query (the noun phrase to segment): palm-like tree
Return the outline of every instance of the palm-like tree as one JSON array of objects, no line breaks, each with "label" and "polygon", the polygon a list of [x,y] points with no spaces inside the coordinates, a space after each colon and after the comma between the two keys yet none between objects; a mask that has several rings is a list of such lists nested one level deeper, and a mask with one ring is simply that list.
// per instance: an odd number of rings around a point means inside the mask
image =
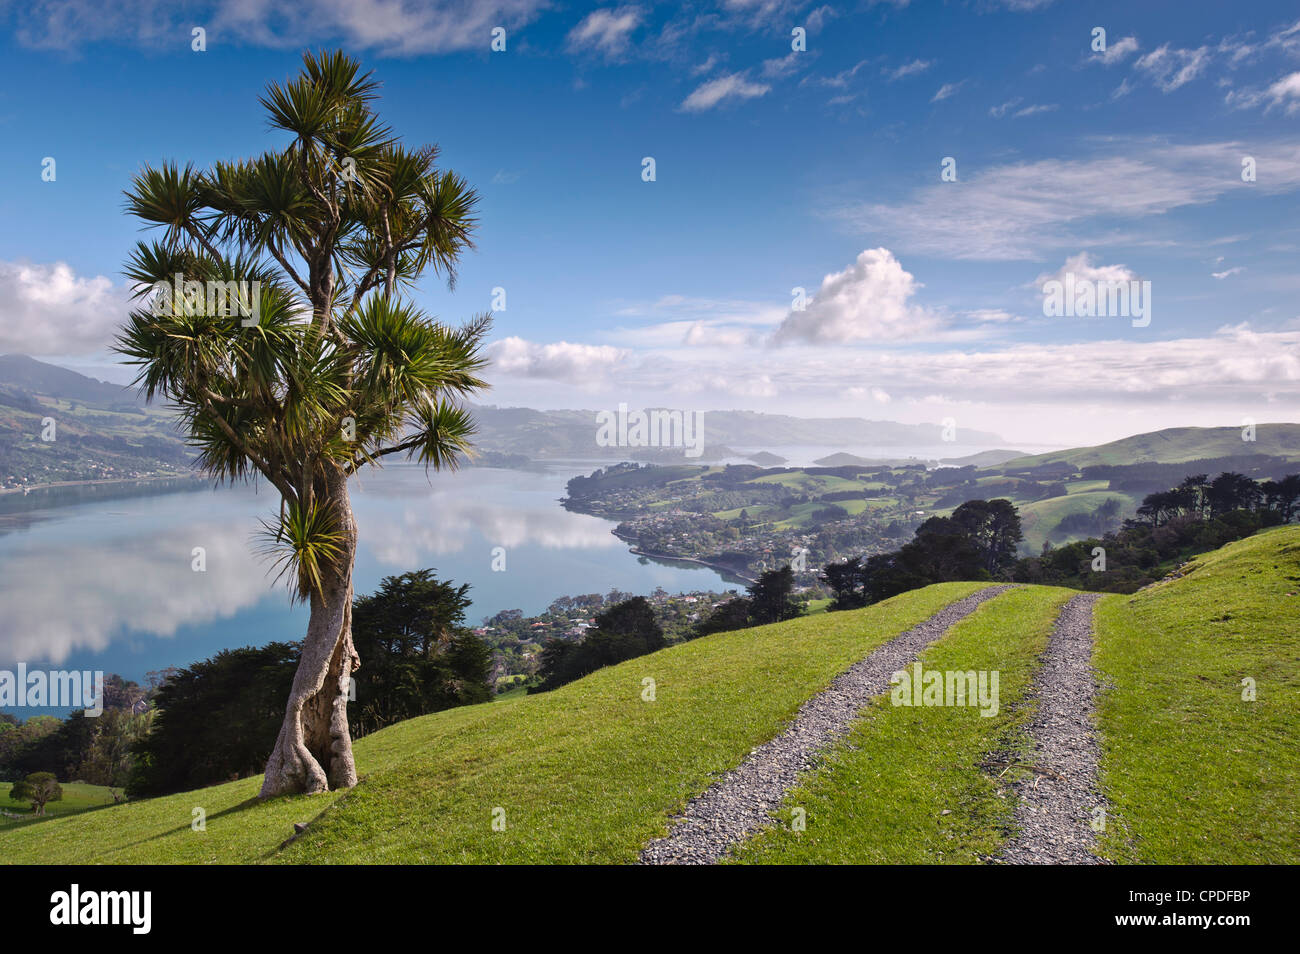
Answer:
[{"label": "palm-like tree", "polygon": [[[136,383],[148,398],[159,397],[178,407],[202,469],[219,480],[266,479],[281,495],[278,518],[267,526],[268,543],[311,614],[281,732],[267,764],[262,796],[353,786],[356,780],[347,715],[349,682],[359,663],[351,638],[352,572],[358,536],[347,489],[350,475],[390,454],[404,453],[436,469],[451,468],[468,448],[473,425],[460,400],[485,385],[476,375],[486,363],[480,348],[490,320],[485,314],[456,329],[433,321],[399,297],[428,269],[454,283],[457,259],[471,244],[477,194],[456,174],[436,168],[437,147],[406,149],[381,125],[372,105],[379,85],[355,60],[336,52],[304,55],[302,72],[284,85],[272,83],[261,100],[273,128],[287,133],[287,145],[247,160],[216,163],[206,171],[170,164],[142,170],[127,193],[127,210],[162,233],[160,240],[138,244],[125,270],[144,306],[131,313],[115,348],[140,369]],[[190,296],[186,282],[249,284],[200,285],[235,290],[236,307],[209,307],[208,295]]]}]

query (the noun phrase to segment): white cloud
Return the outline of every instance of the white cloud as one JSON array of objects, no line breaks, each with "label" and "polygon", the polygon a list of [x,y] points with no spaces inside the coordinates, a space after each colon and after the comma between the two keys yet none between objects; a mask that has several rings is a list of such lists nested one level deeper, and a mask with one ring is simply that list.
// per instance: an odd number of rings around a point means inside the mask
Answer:
[{"label": "white cloud", "polygon": [[1300,104],[1300,71],[1296,71],[1278,80],[1270,86],[1267,93],[1274,106],[1286,103],[1286,110],[1288,114],[1294,113]]},{"label": "white cloud", "polygon": [[932,103],[941,101],[949,98],[959,91],[966,81],[965,79],[955,83],[946,83],[939,88],[930,101]]},{"label": "white cloud", "polygon": [[989,115],[995,118],[1001,118],[1006,115],[1009,111],[1017,107],[1023,100],[1021,97],[1015,97],[995,107],[990,108]]},{"label": "white cloud", "polygon": [[1160,89],[1166,93],[1172,92],[1199,76],[1209,62],[1211,55],[1207,47],[1202,46],[1196,49],[1177,49],[1165,44],[1136,60],[1136,68],[1148,74]]},{"label": "white cloud", "polygon": [[977,309],[964,313],[973,321],[980,324],[1004,324],[1023,320],[1018,317],[1002,309]]},{"label": "white cloud", "polygon": [[[847,88],[851,80],[867,65],[867,61],[864,60],[832,76],[817,77],[814,81],[817,85],[839,89]],[[807,78],[804,82],[808,82]]]},{"label": "white cloud", "polygon": [[320,43],[343,41],[351,47],[394,55],[435,54],[488,48],[492,27],[503,26],[509,32],[528,24],[551,3],[547,0],[350,0],[299,0],[291,5],[274,0],[221,0],[200,4],[183,4],[161,0],[57,0],[31,4],[11,5],[14,34],[20,44],[37,49],[70,50],[104,41],[130,43],[143,47],[175,46],[177,36],[185,36],[187,45],[191,27],[197,23],[207,28],[209,44],[225,41],[284,49],[298,49]]},{"label": "white cloud", "polygon": [[572,384],[589,386],[605,376],[627,356],[627,352],[614,346],[571,343],[564,341],[546,344],[531,342],[516,336],[512,336],[491,343],[487,350],[494,370],[509,375],[565,381]]},{"label": "white cloud", "polygon": [[1107,45],[1106,50],[1099,55],[1094,55],[1092,59],[1100,62],[1107,67],[1122,60],[1136,51],[1139,47],[1138,41],[1132,36],[1128,36]]},{"label": "white cloud", "polygon": [[1241,273],[1245,270],[1244,267],[1238,266],[1218,272],[1212,272],[1212,277],[1218,280],[1222,280]]},{"label": "white cloud", "polygon": [[710,56],[702,63],[690,69],[691,75],[696,76],[707,74],[718,64],[719,58],[717,54],[710,54]]},{"label": "white cloud", "polygon": [[1126,282],[1138,280],[1137,274],[1123,264],[1105,265],[1093,265],[1089,252],[1084,251],[1068,258],[1059,270],[1054,273],[1040,274],[1033,283],[1035,287],[1041,288],[1044,283],[1054,280],[1064,282],[1067,275],[1073,275],[1076,282],[1086,281],[1099,283],[1121,281]]},{"label": "white cloud", "polygon": [[852,386],[844,390],[844,396],[847,400],[855,402],[869,398],[879,404],[889,404],[892,400],[891,394],[879,387]]},{"label": "white cloud", "polygon": [[762,96],[771,90],[769,85],[750,82],[742,74],[734,73],[724,75],[702,84],[685,99],[679,108],[685,112],[700,112],[709,110],[729,99],[748,99]]},{"label": "white cloud", "polygon": [[810,34],[815,34],[820,32],[828,21],[837,15],[833,8],[828,5],[824,5],[811,10],[804,18],[804,25]]},{"label": "white cloud", "polygon": [[773,336],[773,343],[780,344],[801,341],[816,343],[841,343],[859,341],[884,341],[918,337],[935,330],[939,324],[938,317],[910,302],[920,286],[887,248],[863,250],[854,263],[843,271],[825,276],[819,289],[802,311],[791,310]]},{"label": "white cloud", "polygon": [[1264,103],[1266,112],[1275,108],[1282,108],[1288,116],[1300,112],[1300,70],[1282,77],[1263,90],[1249,88],[1229,91],[1225,98],[1227,104],[1239,109],[1256,107]]},{"label": "white cloud", "polygon": [[0,262],[0,352],[15,352],[36,355],[78,355],[101,351],[109,346],[124,322],[130,307],[128,292],[124,286],[115,287],[106,276],[79,277],[67,263],[33,264],[18,262]]},{"label": "white cloud", "polygon": [[1090,159],[1050,159],[999,166],[973,173],[958,189],[946,182],[918,189],[911,198],[891,204],[865,203],[839,208],[832,213],[854,228],[902,249],[953,258],[1001,260],[1040,259],[1048,250],[1099,243],[1096,231],[1180,208],[1211,203],[1242,185],[1228,170],[1239,170],[1242,155],[1255,155],[1262,169],[1266,163],[1271,173],[1250,187],[1278,194],[1300,188],[1300,144],[1292,142],[1255,142],[1248,148],[1237,142],[1172,145],[1163,142],[1115,141],[1106,147],[1112,154]]},{"label": "white cloud", "polygon": [[802,66],[809,54],[792,51],[782,58],[765,60],[762,69],[763,77],[771,79],[778,78],[793,72]]},{"label": "white cloud", "polygon": [[610,59],[617,58],[626,53],[632,33],[641,22],[643,14],[639,7],[630,6],[597,10],[591,13],[569,32],[567,39],[567,47],[570,52],[594,51]]},{"label": "white cloud", "polygon": [[[548,0],[434,0],[420,4],[401,0],[311,0],[287,5],[274,0],[222,0],[216,6],[208,38],[209,45],[227,35],[232,41],[297,50],[311,43],[343,39],[349,46],[394,55],[440,54],[466,50],[487,50],[493,27],[506,28],[508,42],[512,31],[532,21],[548,4]],[[182,19],[183,33],[188,36],[190,17]],[[137,9],[132,18],[145,19]]]},{"label": "white cloud", "polygon": [[1048,112],[1053,112],[1059,108],[1059,104],[1036,104],[1020,109],[1014,114],[1014,118],[1021,118]]},{"label": "white cloud", "polygon": [[911,75],[915,75],[926,71],[933,65],[933,61],[917,59],[905,63],[894,69],[885,68],[881,71],[887,78],[890,83]]}]

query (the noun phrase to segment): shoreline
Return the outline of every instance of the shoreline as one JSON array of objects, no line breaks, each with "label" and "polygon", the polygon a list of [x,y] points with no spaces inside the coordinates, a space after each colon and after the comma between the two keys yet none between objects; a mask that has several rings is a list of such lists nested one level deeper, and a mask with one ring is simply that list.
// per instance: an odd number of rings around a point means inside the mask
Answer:
[{"label": "shoreline", "polygon": [[[758,582],[755,578],[750,577],[746,574],[728,566],[696,558],[646,551],[634,543],[629,546],[629,552],[635,555],[653,559],[693,564],[714,570],[725,577],[730,576],[735,577],[749,584]],[[625,543],[631,542],[622,537],[617,537]]]},{"label": "shoreline", "polygon": [[16,494],[27,495],[35,491],[90,486],[151,482],[167,480],[202,480],[199,476],[192,474],[176,474],[174,475],[161,475],[149,477],[111,478],[89,480],[67,481],[57,481],[13,488],[0,488],[0,496]]}]

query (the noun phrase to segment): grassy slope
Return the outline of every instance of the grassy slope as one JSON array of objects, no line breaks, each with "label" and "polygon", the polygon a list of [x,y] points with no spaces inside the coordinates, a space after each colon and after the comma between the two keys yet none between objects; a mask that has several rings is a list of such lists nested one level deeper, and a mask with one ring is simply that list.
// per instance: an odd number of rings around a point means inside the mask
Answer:
[{"label": "grassy slope", "polygon": [[[1103,734],[1103,785],[1113,809],[1104,852],[1117,861],[1156,863],[1300,863],[1300,526],[1267,531],[1197,559],[1190,577],[1157,585],[1135,595],[1105,597],[1097,610],[1096,666],[1113,687],[1102,694],[1098,723]],[[1242,678],[1256,680],[1257,701],[1242,701]]]},{"label": "grassy slope", "polygon": [[1256,429],[1256,442],[1250,443],[1242,441],[1242,429],[1238,427],[1206,428],[1174,428],[1136,435],[1106,444],[1017,458],[1001,466],[1013,469],[1060,461],[1080,466],[1143,462],[1177,463],[1193,460],[1245,454],[1264,454],[1300,460],[1300,423],[1259,424]]},{"label": "grassy slope", "polygon": [[[260,778],[0,830],[0,861],[133,863],[232,862],[630,861],[689,798],[780,728],[806,699],[866,652],[979,585],[943,583],[862,611],[833,614],[699,640],[608,669],[548,695],[454,710],[400,724],[357,742],[362,784],[351,793],[255,801]],[[1114,810],[1102,851],[1117,862],[1300,862],[1300,526],[1269,531],[1202,557],[1190,575],[1131,596],[1106,596],[1099,605],[1096,663],[1106,684],[1099,703],[1104,788]],[[972,709],[881,709],[873,712],[797,797],[808,810],[808,831],[798,838],[780,831],[764,836],[744,860],[967,861],[993,850],[1010,808],[972,764],[987,751],[1014,747],[1023,710],[1009,716],[1064,591],[1032,587],[996,598],[926,655],[931,668],[1000,668],[1002,713],[984,720]],[[307,833],[285,849],[278,848],[297,821],[313,822]],[[1242,677],[1256,679],[1258,701],[1241,701]],[[190,831],[193,807],[207,811],[207,831]],[[642,702],[642,678],[657,681],[657,702]],[[506,831],[491,830],[491,811],[506,810]]]},{"label": "grassy slope", "polygon": [[[0,833],[0,860],[23,862],[175,863],[242,862],[632,861],[645,841],[666,831],[669,816],[783,725],[806,699],[870,650],[951,602],[979,589],[981,584],[940,584],[859,611],[826,615],[698,640],[607,669],[552,693],[511,702],[462,708],[398,724],[357,742],[356,752],[363,782],[351,793],[255,802],[258,777]],[[310,830],[281,853],[276,850],[297,822],[312,821]],[[206,811],[206,832],[191,831],[192,808]],[[656,679],[656,702],[641,701],[644,677]],[[491,830],[492,808],[505,808],[506,831]]]},{"label": "grassy slope", "polygon": [[61,786],[63,796],[61,800],[46,804],[46,817],[40,818],[31,813],[31,804],[27,802],[17,802],[10,800],[9,793],[12,787],[12,783],[0,783],[0,809],[13,814],[26,814],[25,818],[13,819],[0,815],[0,831],[44,822],[55,817],[74,814],[114,804],[109,788],[82,782],[63,782]]},{"label": "grassy slope", "polygon": [[[1031,681],[1037,658],[1044,648],[1059,609],[1074,591],[1037,585],[1009,593],[984,604],[920,657],[925,670],[999,670],[999,712],[986,718],[974,707],[894,707],[888,695],[877,697],[847,738],[785,803],[778,815],[783,824],[758,836],[738,855],[741,863],[774,864],[884,863],[894,864],[975,863],[997,851],[1012,824],[1013,800],[1007,796],[1010,773],[999,780],[981,765],[997,753],[1012,752],[1025,746],[1023,727],[1030,714],[1029,706],[1017,704]],[[793,807],[805,809],[806,831],[796,832],[789,826]]]}]

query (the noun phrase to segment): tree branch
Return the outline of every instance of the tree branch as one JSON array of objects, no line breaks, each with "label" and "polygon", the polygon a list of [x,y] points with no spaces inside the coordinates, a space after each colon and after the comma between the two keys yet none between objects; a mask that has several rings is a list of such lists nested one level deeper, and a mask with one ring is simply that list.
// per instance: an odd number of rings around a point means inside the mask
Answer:
[{"label": "tree branch", "polygon": [[[372,460],[384,456],[414,449],[427,441],[428,437],[428,432],[420,432],[420,433],[396,445],[381,449],[367,456],[367,460]],[[358,460],[354,458],[349,464],[347,470],[348,474],[355,473],[357,469],[365,460]]]},{"label": "tree branch", "polygon": [[249,460],[281,493],[287,499],[296,501],[296,496],[291,485],[286,482],[283,477],[275,473],[269,463],[257,455],[253,451],[224,418],[215,409],[212,398],[219,397],[206,389],[200,389],[199,394],[204,408],[222,432]]}]

